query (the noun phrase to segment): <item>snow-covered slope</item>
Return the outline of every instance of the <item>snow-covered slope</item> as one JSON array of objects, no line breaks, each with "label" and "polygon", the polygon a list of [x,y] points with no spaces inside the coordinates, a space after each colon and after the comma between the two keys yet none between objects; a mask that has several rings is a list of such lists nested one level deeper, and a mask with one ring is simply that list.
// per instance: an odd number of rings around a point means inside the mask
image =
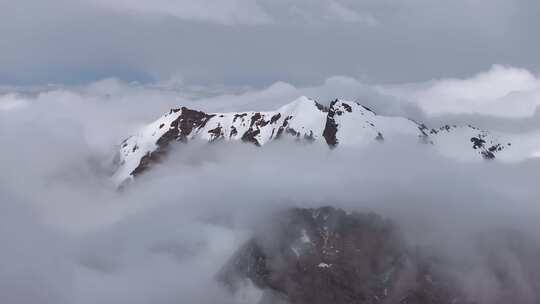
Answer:
[{"label": "snow-covered slope", "polygon": [[338,145],[364,145],[370,143],[374,139],[382,141],[388,138],[389,139],[404,135],[417,139],[422,137],[421,126],[411,120],[399,117],[390,117],[377,115],[370,109],[354,102],[336,100],[332,102],[328,113],[325,128],[325,137],[328,144],[332,146]]},{"label": "snow-covered slope", "polygon": [[436,129],[430,129],[424,125],[405,118],[378,115],[368,108],[354,102],[336,100],[326,107],[307,97],[302,97],[273,111],[263,112],[252,111],[248,112],[214,113],[210,114],[186,108],[173,109],[159,119],[143,128],[136,134],[122,141],[117,159],[118,167],[114,175],[115,181],[119,184],[141,173],[162,157],[172,142],[188,142],[194,138],[210,142],[219,140],[247,142],[259,146],[280,138],[291,138],[297,141],[328,145],[329,147],[346,146],[364,146],[376,140],[381,142],[401,138],[435,146],[440,151],[449,156],[461,159],[480,158],[491,159],[512,144],[496,136],[471,126],[446,126]]}]

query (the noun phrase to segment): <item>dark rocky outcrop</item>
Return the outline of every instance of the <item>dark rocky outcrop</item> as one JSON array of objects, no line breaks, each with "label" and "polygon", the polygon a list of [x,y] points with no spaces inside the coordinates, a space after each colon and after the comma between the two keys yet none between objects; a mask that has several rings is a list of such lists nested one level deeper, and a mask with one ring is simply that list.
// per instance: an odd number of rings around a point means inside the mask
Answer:
[{"label": "dark rocky outcrop", "polygon": [[[218,274],[218,279],[234,292],[247,278],[256,286],[266,291],[262,303],[280,303],[284,299],[291,304],[393,303],[412,304],[509,303],[522,303],[536,303],[540,292],[540,248],[519,234],[503,233],[480,235],[477,240],[478,254],[483,257],[481,266],[496,280],[502,292],[490,297],[483,297],[470,292],[456,273],[465,272],[470,265],[456,265],[449,261],[428,254],[417,248],[410,248],[404,241],[397,226],[390,221],[372,213],[350,213],[330,207],[314,209],[291,209],[273,216],[269,222],[261,226],[252,239],[242,246]],[[517,263],[526,274],[517,278],[512,267]],[[523,283],[523,277],[532,284],[526,288],[515,284]],[[514,257],[513,264],[508,264],[508,253]]]},{"label": "dark rocky outcrop", "polygon": [[[168,130],[157,140],[156,144],[158,147],[155,151],[145,154],[141,159],[139,165],[135,168],[131,174],[136,177],[147,169],[154,163],[159,162],[166,154],[171,143],[172,142],[177,141],[186,142],[188,137],[194,129],[202,128],[215,114],[207,114],[201,111],[192,110],[185,107],[180,108],[182,109],[173,109],[170,111],[176,113],[180,111],[182,114],[178,116],[178,118],[171,122]],[[221,130],[213,129],[213,134],[219,137]],[[160,124],[160,129],[163,128]]]},{"label": "dark rocky outcrop", "polygon": [[330,147],[336,147],[338,143],[337,137],[336,135],[338,130],[338,126],[336,122],[335,121],[335,115],[337,114],[334,108],[334,106],[338,101],[337,99],[330,104],[330,108],[327,115],[327,118],[325,127],[323,131],[323,137],[325,138],[326,142],[329,146]]}]

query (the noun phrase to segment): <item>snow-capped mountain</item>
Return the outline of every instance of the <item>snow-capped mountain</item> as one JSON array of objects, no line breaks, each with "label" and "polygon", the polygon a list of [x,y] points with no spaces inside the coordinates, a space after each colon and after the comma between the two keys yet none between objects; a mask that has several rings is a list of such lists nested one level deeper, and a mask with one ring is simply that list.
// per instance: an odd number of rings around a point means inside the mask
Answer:
[{"label": "snow-capped mountain", "polygon": [[261,112],[256,111],[223,113],[207,113],[183,107],[171,110],[157,120],[141,129],[138,133],[124,140],[121,144],[117,160],[118,167],[114,175],[114,180],[119,184],[139,174],[148,168],[165,154],[169,145],[178,142],[187,142],[198,139],[210,142],[221,140],[245,142],[260,146],[281,138],[291,138],[301,142],[327,145],[331,148],[345,146],[363,146],[375,141],[383,141],[403,138],[434,146],[442,153],[452,157],[463,159],[481,158],[490,159],[495,158],[497,154],[511,146],[510,142],[504,141],[499,137],[488,132],[471,126],[445,126],[434,129],[406,118],[377,115],[374,111],[355,102],[339,100],[332,101],[328,107],[306,97],[302,97],[273,111]]}]

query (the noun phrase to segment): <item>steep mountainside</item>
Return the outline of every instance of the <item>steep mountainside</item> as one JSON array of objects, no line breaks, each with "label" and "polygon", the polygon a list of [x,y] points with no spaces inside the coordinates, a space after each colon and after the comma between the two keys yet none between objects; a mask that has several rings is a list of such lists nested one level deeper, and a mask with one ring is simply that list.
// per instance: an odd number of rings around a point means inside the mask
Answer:
[{"label": "steep mountainside", "polygon": [[[540,245],[535,240],[515,231],[504,230],[481,233],[474,238],[474,259],[451,259],[447,257],[428,254],[428,250],[407,244],[401,235],[399,227],[391,221],[372,213],[349,213],[331,206],[314,209],[292,209],[270,216],[249,241],[239,249],[218,274],[217,279],[225,284],[239,298],[249,300],[245,303],[334,304],[356,303],[419,304],[476,304],[537,303],[540,298]],[[473,275],[477,275],[477,281],[471,280]],[[478,276],[481,268],[483,277]]]},{"label": "steep mountainside", "polygon": [[378,115],[370,109],[354,102],[335,100],[327,107],[305,97],[302,97],[274,111],[264,112],[207,113],[186,108],[173,109],[159,119],[143,128],[136,134],[122,141],[117,159],[118,167],[114,176],[115,181],[119,184],[139,174],[148,168],[165,154],[169,145],[175,142],[188,142],[195,139],[211,142],[220,140],[245,142],[260,146],[281,138],[291,138],[298,141],[327,145],[331,148],[341,146],[363,146],[376,140],[381,142],[398,138],[434,145],[443,153],[456,158],[495,158],[496,154],[507,148],[512,144],[500,140],[497,136],[470,126],[444,126],[437,129],[431,129],[410,119]]}]

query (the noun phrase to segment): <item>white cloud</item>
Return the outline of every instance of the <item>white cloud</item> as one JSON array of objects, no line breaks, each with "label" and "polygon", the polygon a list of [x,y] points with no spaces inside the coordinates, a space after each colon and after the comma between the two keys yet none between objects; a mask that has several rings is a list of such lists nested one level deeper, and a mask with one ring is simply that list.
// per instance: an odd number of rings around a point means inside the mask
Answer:
[{"label": "white cloud", "polygon": [[373,26],[377,25],[377,20],[370,14],[365,13],[361,13],[352,9],[351,9],[336,1],[329,1],[327,6],[330,19],[334,19],[335,18],[342,21],[347,22],[362,23],[366,25]]},{"label": "white cloud", "polygon": [[[291,100],[298,94],[320,98],[323,102],[336,97],[349,98],[369,94],[370,87],[355,79],[344,77],[333,77],[318,86],[300,87],[285,83],[277,83],[265,89],[194,98],[188,93],[162,87],[128,84],[112,79],[77,88],[49,88],[42,92],[14,94],[27,105],[0,112],[0,246],[0,295],[10,303],[195,303],[231,303],[227,294],[213,279],[215,274],[242,242],[254,224],[281,207],[294,206],[306,207],[333,204],[359,210],[372,210],[411,223],[411,234],[420,237],[416,230],[419,216],[431,229],[421,229],[438,241],[457,229],[466,235],[485,226],[504,224],[517,227],[530,224],[530,231],[538,231],[538,207],[536,203],[540,190],[535,185],[540,163],[536,160],[510,166],[503,163],[462,164],[442,158],[421,147],[390,143],[384,145],[374,144],[371,150],[337,150],[330,152],[326,147],[277,144],[260,149],[251,145],[201,144],[179,145],[165,162],[138,179],[135,186],[123,192],[117,192],[108,183],[109,153],[119,141],[138,125],[152,121],[170,107],[183,105],[210,109],[271,108]],[[460,218],[460,225],[456,229],[455,218]]]},{"label": "white cloud", "polygon": [[13,94],[10,94],[0,95],[0,111],[8,111],[13,110],[24,107],[28,104],[27,103],[24,99],[19,98],[17,95],[12,93]]},{"label": "white cloud", "polygon": [[178,1],[166,0],[143,1],[135,0],[90,0],[104,7],[114,9],[125,12],[133,12],[147,14],[153,14],[170,16],[182,19],[212,22],[228,25],[233,24],[245,24],[249,25],[256,24],[263,24],[271,22],[272,18],[254,1],[250,0],[176,0]]},{"label": "white cloud", "polygon": [[[247,0],[181,0],[177,1],[165,0],[146,1],[132,0],[86,0],[108,9],[113,9],[119,12],[129,12],[147,15],[155,15],[170,16],[181,19],[202,21],[227,25],[254,25],[274,23],[286,23],[297,21],[315,23],[333,22],[362,23],[373,27],[377,22],[371,14],[357,10],[345,5],[337,0],[329,0],[285,2],[278,2]],[[299,18],[292,21],[290,17]]]},{"label": "white cloud", "polygon": [[508,66],[494,65],[490,70],[465,79],[445,79],[437,80],[412,88],[395,88],[383,91],[398,96],[407,98],[417,103],[428,115],[457,114],[480,114],[511,118],[515,118],[533,116],[540,103],[540,79],[528,70]]}]

